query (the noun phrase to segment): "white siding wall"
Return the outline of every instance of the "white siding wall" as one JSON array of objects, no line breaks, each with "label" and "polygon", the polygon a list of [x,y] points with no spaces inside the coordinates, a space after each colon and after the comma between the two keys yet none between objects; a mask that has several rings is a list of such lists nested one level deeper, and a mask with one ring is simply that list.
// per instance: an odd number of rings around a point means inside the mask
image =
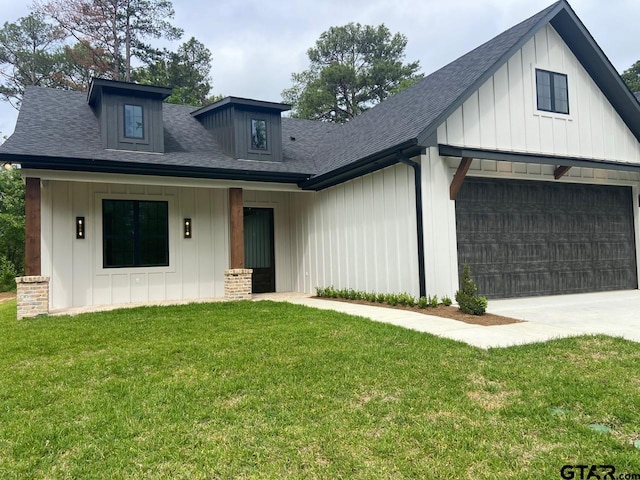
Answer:
[{"label": "white siding wall", "polygon": [[[555,30],[550,25],[542,29],[527,43],[438,128],[438,143],[450,145],[564,156],[570,156],[635,163],[640,163],[640,144],[630,131],[591,78]],[[536,91],[534,71],[536,67],[568,75],[570,116],[536,111]]]},{"label": "white siding wall", "polygon": [[407,292],[415,296],[419,294],[414,180],[412,167],[400,164],[313,194],[291,194],[292,230],[291,254],[294,259],[294,290],[312,293],[316,287],[329,286],[379,292]]},{"label": "white siding wall", "polygon": [[[55,309],[77,306],[155,301],[160,300],[223,297],[223,272],[229,266],[228,194],[226,189],[216,189],[70,182],[62,181],[43,181],[42,200],[42,274],[51,276],[50,308]],[[127,198],[151,200],[164,200],[169,201],[170,267],[102,269],[101,198]],[[85,216],[87,227],[85,240],[75,240],[75,216]],[[183,239],[182,222],[185,217],[193,218],[193,239]]]}]

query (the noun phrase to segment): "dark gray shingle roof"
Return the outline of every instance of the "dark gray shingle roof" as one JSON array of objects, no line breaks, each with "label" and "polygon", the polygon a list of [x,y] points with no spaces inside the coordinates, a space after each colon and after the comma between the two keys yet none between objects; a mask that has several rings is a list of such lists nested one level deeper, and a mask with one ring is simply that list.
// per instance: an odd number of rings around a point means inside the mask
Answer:
[{"label": "dark gray shingle roof", "polygon": [[635,92],[634,94],[637,100],[640,102],[640,92]]},{"label": "dark gray shingle roof", "polygon": [[107,150],[102,147],[98,120],[86,101],[86,93],[28,86],[14,134],[1,146],[0,153],[7,154],[52,157],[61,159],[92,160],[148,164],[151,170],[156,166],[177,166],[277,173],[312,174],[316,171],[311,155],[322,137],[336,126],[330,124],[285,118],[282,123],[284,158],[282,162],[265,162],[236,160],[222,152],[211,134],[190,114],[197,108],[163,103],[163,114],[165,145],[165,154]]}]

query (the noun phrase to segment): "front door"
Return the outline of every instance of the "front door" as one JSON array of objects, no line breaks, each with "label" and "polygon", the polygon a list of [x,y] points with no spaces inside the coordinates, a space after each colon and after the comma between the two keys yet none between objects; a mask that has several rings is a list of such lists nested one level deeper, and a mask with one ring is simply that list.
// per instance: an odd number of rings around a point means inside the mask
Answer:
[{"label": "front door", "polygon": [[252,282],[252,293],[258,293],[275,292],[274,229],[273,208],[262,208],[244,207],[244,236],[245,258],[245,268],[253,269]]}]

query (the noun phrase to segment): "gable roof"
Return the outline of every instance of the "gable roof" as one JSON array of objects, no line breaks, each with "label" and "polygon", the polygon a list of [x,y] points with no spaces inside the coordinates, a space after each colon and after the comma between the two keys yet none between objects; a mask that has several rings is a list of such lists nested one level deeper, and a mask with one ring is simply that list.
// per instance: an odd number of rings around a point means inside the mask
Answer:
[{"label": "gable roof", "polygon": [[550,23],[573,52],[636,137],[640,140],[640,108],[612,65],[565,0],[560,0],[459,58],[410,87],[361,114],[327,137],[314,156],[318,167],[317,175],[303,185],[308,188],[323,188],[346,180],[367,170],[367,164],[378,162],[376,169],[397,162],[400,154],[413,148],[434,146],[437,128],[512,56],[543,27]]}]

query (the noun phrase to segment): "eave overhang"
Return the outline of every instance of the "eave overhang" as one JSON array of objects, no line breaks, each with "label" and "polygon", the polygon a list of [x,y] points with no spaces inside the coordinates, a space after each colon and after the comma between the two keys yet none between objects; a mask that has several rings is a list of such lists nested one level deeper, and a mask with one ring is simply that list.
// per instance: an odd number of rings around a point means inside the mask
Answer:
[{"label": "eave overhang", "polygon": [[597,169],[640,172],[640,164],[616,162],[608,160],[587,159],[578,157],[556,156],[538,154],[511,152],[493,150],[477,149],[440,144],[438,147],[440,156],[445,157],[468,158],[521,163],[529,163],[559,166],[577,167]]}]

